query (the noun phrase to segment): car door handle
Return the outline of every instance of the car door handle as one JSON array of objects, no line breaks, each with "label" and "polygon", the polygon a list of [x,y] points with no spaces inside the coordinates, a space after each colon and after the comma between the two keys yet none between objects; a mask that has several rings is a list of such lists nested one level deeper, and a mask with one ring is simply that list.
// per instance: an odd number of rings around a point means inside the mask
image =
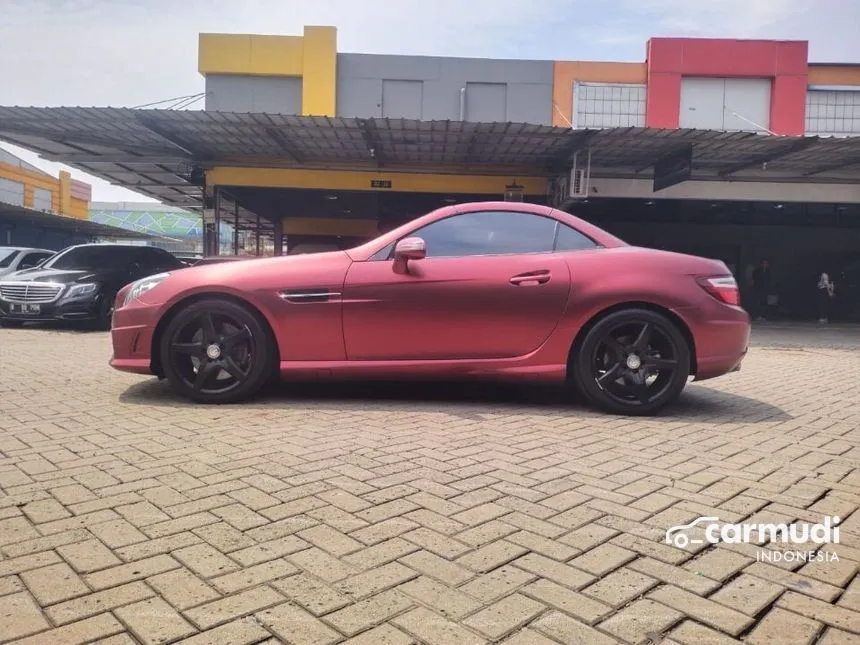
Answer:
[{"label": "car door handle", "polygon": [[540,270],[514,276],[510,279],[510,283],[515,286],[526,285],[540,285],[545,284],[550,281],[551,273],[547,270]]}]

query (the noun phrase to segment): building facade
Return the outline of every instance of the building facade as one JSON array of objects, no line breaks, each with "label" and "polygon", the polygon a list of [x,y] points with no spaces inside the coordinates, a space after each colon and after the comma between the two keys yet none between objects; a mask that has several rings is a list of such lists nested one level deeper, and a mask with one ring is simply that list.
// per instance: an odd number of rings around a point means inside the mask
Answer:
[{"label": "building facade", "polygon": [[34,210],[86,220],[89,214],[89,206],[92,195],[92,187],[87,183],[72,179],[70,173],[62,170],[56,178],[32,165],[0,147],[0,203],[29,208]]},{"label": "building facade", "polygon": [[586,128],[623,127],[687,128],[769,132],[781,135],[860,135],[860,64],[818,64],[809,62],[806,41],[654,38],[647,42],[645,61],[628,63],[580,61],[503,60],[338,53],[335,27],[306,27],[302,36],[201,34],[199,40],[199,70],[206,78],[206,108],[211,110],[367,118],[372,117],[491,122],[518,122]]}]

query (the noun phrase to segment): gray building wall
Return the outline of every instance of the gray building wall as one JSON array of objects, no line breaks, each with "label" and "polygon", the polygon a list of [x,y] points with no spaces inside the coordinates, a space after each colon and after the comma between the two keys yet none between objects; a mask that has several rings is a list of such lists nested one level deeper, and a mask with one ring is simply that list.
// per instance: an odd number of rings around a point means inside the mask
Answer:
[{"label": "gray building wall", "polygon": [[205,81],[206,94],[205,109],[214,111],[267,113],[291,115],[302,115],[302,79],[290,77],[274,77],[231,75],[208,75]]},{"label": "gray building wall", "polygon": [[[549,61],[501,60],[359,54],[337,54],[337,115],[343,117],[362,117],[415,118],[425,120],[509,121],[550,125],[552,120],[553,63]],[[461,116],[461,92],[464,96]]]}]

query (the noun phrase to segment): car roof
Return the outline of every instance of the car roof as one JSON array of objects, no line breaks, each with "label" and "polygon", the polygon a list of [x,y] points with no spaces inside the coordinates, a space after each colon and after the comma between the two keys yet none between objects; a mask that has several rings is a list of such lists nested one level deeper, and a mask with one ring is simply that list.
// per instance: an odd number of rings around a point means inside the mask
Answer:
[{"label": "car roof", "polygon": [[41,252],[56,253],[56,251],[41,248],[31,247],[12,246],[0,245],[0,249],[13,250],[18,251]]},{"label": "car roof", "polygon": [[355,260],[366,259],[376,252],[397,240],[404,230],[420,228],[433,222],[458,214],[485,211],[512,211],[545,216],[563,222],[590,237],[603,246],[613,247],[629,245],[624,241],[601,228],[566,211],[551,206],[527,202],[497,201],[470,202],[445,206],[418,217],[361,245],[347,250],[348,254]]}]

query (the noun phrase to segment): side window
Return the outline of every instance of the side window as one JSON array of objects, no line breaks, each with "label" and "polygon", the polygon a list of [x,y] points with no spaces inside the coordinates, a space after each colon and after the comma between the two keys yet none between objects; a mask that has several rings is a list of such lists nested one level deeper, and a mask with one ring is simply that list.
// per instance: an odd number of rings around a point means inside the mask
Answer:
[{"label": "side window", "polygon": [[139,261],[145,273],[152,275],[166,271],[175,269],[183,265],[174,256],[162,250],[154,248],[147,248],[140,254]]},{"label": "side window", "polygon": [[555,242],[554,251],[559,252],[597,248],[599,246],[593,240],[575,229],[563,223],[559,223]]},{"label": "side window", "polygon": [[18,266],[18,269],[25,269],[34,267],[50,255],[43,253],[27,253],[22,257]]},{"label": "side window", "polygon": [[434,222],[412,234],[425,240],[428,257],[452,257],[543,253],[552,252],[555,239],[556,220],[550,218],[527,213],[498,211],[465,213]]},{"label": "side window", "polygon": [[[7,255],[0,257],[0,268],[7,268],[11,266],[20,253],[19,251],[13,251]],[[4,251],[1,248],[0,251]]]}]

